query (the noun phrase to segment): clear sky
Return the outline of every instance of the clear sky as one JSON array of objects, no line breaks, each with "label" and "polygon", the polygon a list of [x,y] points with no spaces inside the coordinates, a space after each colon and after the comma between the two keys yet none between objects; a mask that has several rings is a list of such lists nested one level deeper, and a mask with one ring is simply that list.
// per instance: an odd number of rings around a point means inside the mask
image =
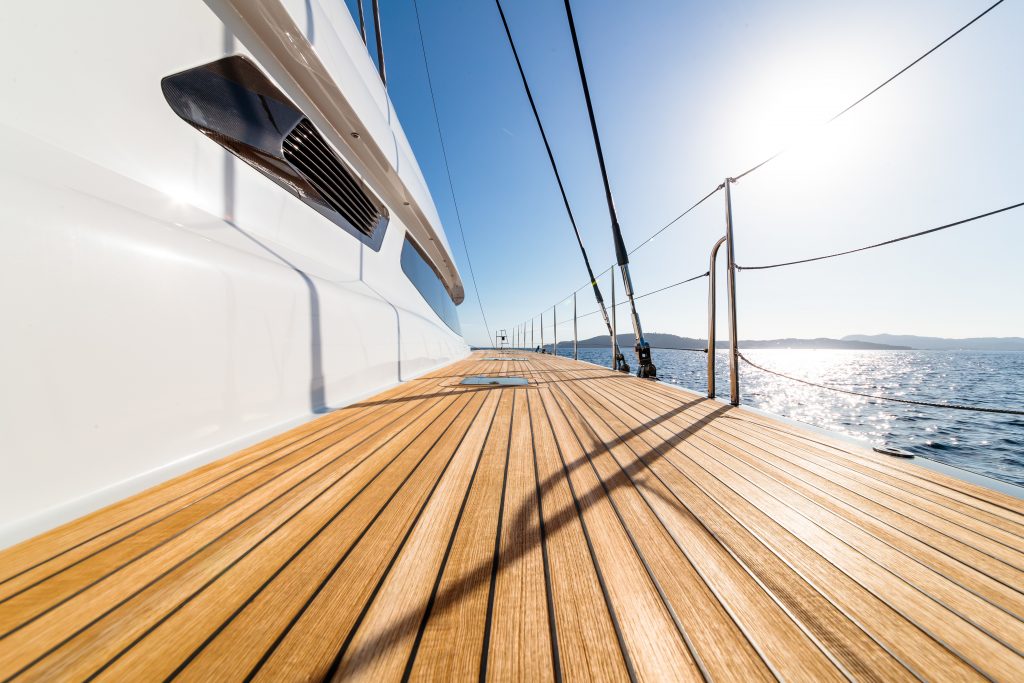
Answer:
[{"label": "clear sky", "polygon": [[[816,127],[990,5],[990,0],[871,0],[856,3],[815,0],[689,2],[576,0],[574,13],[625,241],[632,248],[723,180],[749,167],[793,139],[812,139],[733,186],[737,263],[755,265],[852,248],[1024,201],[1024,0],[1008,0],[896,81],[829,127]],[[492,328],[510,328],[549,308],[588,280],[495,8],[490,0],[419,0],[424,36],[456,193],[483,303]],[[739,273],[739,332],[741,338],[814,337],[889,332],[957,337],[1024,335],[1024,214],[1024,208],[940,233],[857,255],[782,269]],[[606,206],[561,0],[509,0],[503,3],[596,271],[614,262]],[[440,153],[411,0],[382,0],[382,22],[390,93],[430,187],[466,283],[467,299],[458,312],[469,343],[486,343]],[[721,193],[635,254],[630,265],[638,294],[706,270],[710,246],[725,230]],[[706,332],[706,279],[638,301],[645,331],[703,337]],[[571,300],[559,306],[559,338],[571,338]],[[598,315],[581,320],[580,337],[600,334]],[[595,309],[593,296],[585,289],[577,295],[580,314]],[[629,329],[624,307],[620,308],[619,332]]]}]

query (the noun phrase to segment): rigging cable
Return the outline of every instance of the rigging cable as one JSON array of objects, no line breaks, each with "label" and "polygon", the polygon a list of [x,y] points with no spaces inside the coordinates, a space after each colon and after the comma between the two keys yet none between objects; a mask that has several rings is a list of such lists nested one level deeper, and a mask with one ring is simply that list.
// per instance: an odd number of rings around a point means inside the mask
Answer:
[{"label": "rigging cable", "polygon": [[[827,125],[844,115],[909,70],[998,6],[1004,0],[997,1],[923,54],[870,91],[826,121],[823,125]],[[808,262],[861,251],[922,235],[1007,210],[1019,207],[1019,204],[967,220],[889,241],[849,251],[803,260],[764,266],[744,267],[737,265],[737,269],[751,270],[772,268]],[[711,192],[628,252],[631,255],[724,187],[724,183]],[[782,149],[766,159],[733,178],[733,181],[737,181],[790,150],[792,146]],[[599,278],[614,268],[614,264],[601,272]],[[578,292],[589,285],[585,284],[573,291]],[[595,311],[584,315],[592,315]]]},{"label": "rigging cable", "polygon": [[616,254],[626,296],[629,302],[636,342],[635,349],[638,360],[638,369],[637,373],[639,377],[656,378],[656,369],[651,358],[650,347],[644,337],[634,298],[628,263],[628,253],[625,248],[611,190],[593,107],[570,3],[570,0],[564,0],[566,13],[585,101],[607,202]]},{"label": "rigging cable", "polygon": [[858,248],[794,261],[755,266],[734,266],[739,270],[762,270],[800,264],[822,260],[864,251],[936,232],[961,225],[1024,206],[1024,202],[1015,204],[964,219],[918,232]]},{"label": "rigging cable", "polygon": [[[638,300],[651,295],[709,276],[710,272],[705,270],[705,272],[688,278],[636,296]],[[588,317],[601,311],[596,310],[577,316],[577,318]],[[621,306],[629,302],[618,302],[615,307]]]},{"label": "rigging cable", "polygon": [[630,256],[637,251],[670,227],[724,188],[724,183],[722,183],[684,211],[629,251]]},{"label": "rigging cable", "polygon": [[364,13],[363,0],[357,0],[358,8],[358,20],[360,33],[365,47],[367,44],[367,39]]},{"label": "rigging cable", "polygon": [[641,299],[654,294],[700,279],[709,276],[710,271],[706,271],[703,273],[683,280],[645,293],[636,297],[636,299]]},{"label": "rigging cable", "polygon": [[594,273],[577,224],[569,203],[565,189],[543,125],[520,59],[504,12],[500,0],[495,0],[506,36],[513,55],[548,157],[567,213],[580,249],[592,288],[613,346],[613,353],[616,363],[616,369],[628,370],[615,338],[602,294]]},{"label": "rigging cable", "polygon": [[790,376],[777,371],[767,369],[751,361],[740,352],[739,357],[749,365],[764,372],[807,385],[846,394],[882,401],[887,401],[912,405],[980,412],[1015,415],[1024,415],[1024,410],[1001,408],[991,408],[976,406],[920,401],[881,396],[853,391],[836,387],[812,382],[808,380]]},{"label": "rigging cable", "polygon": [[[880,84],[822,124],[827,125],[833,122],[863,102],[916,65],[1005,1],[997,0],[997,1],[923,54]],[[733,178],[737,181],[792,149],[793,144],[780,150],[764,160]]]},{"label": "rigging cable", "polygon": [[[706,277],[710,276],[710,270],[703,273],[698,274],[677,282],[634,296],[638,300],[648,296]],[[575,317],[579,318],[588,317],[602,311],[596,309]],[[556,306],[568,300],[573,295],[571,294],[553,305]],[[629,302],[621,301],[615,304],[615,309]],[[608,272],[613,267],[609,267],[602,275]],[[660,347],[650,347],[654,349]]]},{"label": "rigging cable", "polygon": [[463,225],[454,187],[438,112],[434,90],[432,84],[417,0],[412,0],[415,13],[429,91],[431,97],[435,121],[442,152],[442,156],[455,212],[458,226],[466,257],[474,290],[487,335],[492,347],[495,345],[480,296],[467,242],[465,236]]},{"label": "rigging cable", "polygon": [[[725,187],[723,182],[711,192],[706,195],[660,228],[640,243],[635,247],[629,251],[629,256],[633,254],[688,214]],[[574,294],[586,288],[590,283],[582,285],[557,303],[561,303],[566,300]],[[616,266],[612,265],[597,275],[597,278],[602,277]]]},{"label": "rigging cable", "polygon": [[379,76],[386,90],[387,86],[385,63],[382,38],[382,31],[379,8],[379,0],[372,0],[371,6],[373,15]]}]

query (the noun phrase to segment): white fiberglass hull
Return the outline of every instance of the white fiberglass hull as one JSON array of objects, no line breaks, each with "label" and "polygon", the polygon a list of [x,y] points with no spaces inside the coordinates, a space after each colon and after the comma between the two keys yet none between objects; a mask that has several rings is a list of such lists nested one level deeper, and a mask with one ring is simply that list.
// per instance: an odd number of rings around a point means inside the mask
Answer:
[{"label": "white fiberglass hull", "polygon": [[[468,354],[465,340],[442,322],[404,273],[399,259],[407,235],[426,245],[451,288],[462,294],[431,199],[342,0],[321,3],[107,2],[15,5],[8,9],[8,26],[16,27],[0,45],[0,69],[5,95],[0,117],[0,221],[5,247],[0,253],[0,308],[3,312],[3,352],[0,356],[0,428],[3,475],[0,479],[0,547],[31,535],[246,445],[277,431]],[[160,92],[162,77],[233,54],[247,55],[311,117],[391,212],[379,251],[374,251],[178,118]],[[291,79],[289,58],[261,36],[249,14],[297,25],[288,50],[314,52],[345,99],[328,108],[325,93],[302,87],[306,72]],[[365,148],[344,148],[340,129],[354,122],[363,129]]]}]

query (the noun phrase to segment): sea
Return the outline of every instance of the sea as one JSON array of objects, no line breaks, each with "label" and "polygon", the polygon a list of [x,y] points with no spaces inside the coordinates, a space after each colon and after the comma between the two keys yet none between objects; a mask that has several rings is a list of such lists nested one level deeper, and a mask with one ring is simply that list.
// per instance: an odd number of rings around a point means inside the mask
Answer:
[{"label": "sea", "polygon": [[[741,403],[770,413],[866,441],[872,445],[895,448],[1024,487],[1024,416],[924,407],[874,400],[812,387],[760,371],[741,362],[740,375]],[[768,350],[743,350],[743,354],[762,367],[815,383],[834,386],[857,392],[920,401],[1024,410],[1024,352],[944,351],[888,351],[772,349]],[[660,380],[702,393],[706,393],[706,358],[703,352],[656,349],[652,352]],[[717,352],[716,394],[728,401],[728,358],[725,351]],[[609,349],[580,348],[579,359],[610,367]],[[635,366],[635,357],[624,348],[630,366]],[[561,347],[558,354],[571,356],[571,349]]]}]

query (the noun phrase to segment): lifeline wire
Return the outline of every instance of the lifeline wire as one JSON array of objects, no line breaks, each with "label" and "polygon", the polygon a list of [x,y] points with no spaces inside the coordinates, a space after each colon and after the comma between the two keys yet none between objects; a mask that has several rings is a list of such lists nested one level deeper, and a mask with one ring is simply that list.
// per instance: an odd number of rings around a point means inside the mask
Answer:
[{"label": "lifeline wire", "polygon": [[[651,350],[662,350],[685,351],[704,353],[708,351],[704,348],[694,348],[672,347],[651,346]],[[564,340],[559,342],[559,347],[563,347],[567,346],[571,348],[571,342]],[[579,345],[578,348],[583,349],[606,348],[603,346],[585,346]],[[628,332],[624,335],[628,337]]]},{"label": "lifeline wire", "polygon": [[[823,125],[827,125],[833,122],[876,93],[917,64],[923,60],[1002,3],[1005,0],[998,0],[996,2],[906,66],[825,122]],[[792,145],[781,150],[740,174],[734,177],[734,182],[738,180],[767,164],[790,150]]]},{"label": "lifeline wire", "polygon": [[820,384],[787,375],[777,371],[767,369],[747,359],[743,354],[739,353],[739,357],[750,366],[767,373],[810,386],[846,394],[873,399],[879,401],[886,401],[912,405],[950,409],[979,412],[1014,415],[1024,415],[1024,410],[1020,410],[1004,408],[991,408],[958,404],[939,403],[896,398],[858,392],[827,385]]},{"label": "lifeline wire", "polygon": [[[709,270],[701,274],[696,275],[686,279],[637,296],[634,299],[640,299],[687,283],[709,276]],[[578,318],[586,317],[600,312],[598,309],[590,312],[576,316]],[[629,301],[622,301],[615,304],[615,307],[627,304]]]},{"label": "lifeline wire", "polygon": [[[976,22],[1005,0],[999,0],[970,21],[885,81],[829,119],[826,124],[833,122],[870,97],[914,66],[970,26]],[[662,232],[723,188],[725,184],[721,184],[714,190],[635,247],[628,253],[632,254]],[[786,152],[789,148],[782,150],[733,178],[733,181],[737,181]]]},{"label": "lifeline wire", "polygon": [[709,276],[710,272],[706,271],[703,273],[683,280],[637,296],[637,299],[643,298],[693,281],[705,277]]},{"label": "lifeline wire", "polygon": [[[670,221],[635,247],[629,251],[630,256],[663,232],[695,209],[724,188],[724,183],[717,187]],[[572,295],[581,291],[592,284],[588,282],[575,290],[555,304],[556,306],[568,300]],[[669,286],[663,289],[676,286],[697,278],[706,276],[708,272]],[[595,279],[602,277],[613,269],[613,264],[597,275]],[[638,299],[661,290],[634,297]],[[584,315],[590,315],[600,311],[594,311]]]},{"label": "lifeline wire", "polygon": [[724,182],[670,221],[631,250],[629,252],[630,256],[678,221],[695,209],[724,188]]},{"label": "lifeline wire", "polygon": [[418,7],[417,0],[413,0],[413,3],[430,96],[432,101],[434,116],[442,152],[442,157],[451,194],[461,238],[469,267],[472,282],[481,314],[491,346],[495,345],[480,296],[467,242],[465,236],[459,207],[455,192],[444,140],[440,124],[436,100],[432,83]]},{"label": "lifeline wire", "polygon": [[[826,121],[824,125],[831,123],[850,111],[940,48],[1003,2],[1004,0],[997,1],[923,54],[870,91]],[[808,259],[771,265],[747,267],[736,266],[737,268],[751,270],[772,268],[824,259],[865,250],[937,231],[1020,206],[1019,204],[963,221],[936,228],[893,240],[849,251]],[[630,255],[634,253],[724,187],[724,183],[715,189],[631,250]],[[791,146],[781,150],[731,179],[734,182],[759,169],[791,149]],[[597,276],[598,278],[609,272],[615,266],[610,266]],[[575,294],[591,284],[587,283],[573,291]]]},{"label": "lifeline wire", "polygon": [[806,263],[842,256],[896,243],[961,225],[1024,206],[1024,201],[1012,205],[947,224],[873,244],[858,248],[794,261],[755,266],[734,266],[739,270],[761,270]]}]

